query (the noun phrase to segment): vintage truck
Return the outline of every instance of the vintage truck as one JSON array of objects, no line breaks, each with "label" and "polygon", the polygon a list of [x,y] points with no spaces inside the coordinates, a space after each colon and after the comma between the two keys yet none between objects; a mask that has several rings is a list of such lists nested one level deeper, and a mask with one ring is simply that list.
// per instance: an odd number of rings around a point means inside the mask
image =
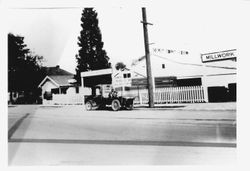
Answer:
[{"label": "vintage truck", "polygon": [[129,110],[133,109],[133,102],[135,98],[127,96],[122,92],[117,93],[112,86],[112,82],[105,81],[107,77],[104,76],[110,76],[111,79],[112,72],[113,74],[112,69],[101,69],[103,70],[98,70],[82,72],[81,75],[82,81],[82,85],[88,87],[88,85],[91,81],[91,87],[92,91],[91,95],[85,96],[84,103],[85,101],[85,106],[86,110],[101,109],[107,107],[111,107],[112,111],[117,111],[120,109],[129,109]]},{"label": "vintage truck", "polygon": [[95,95],[86,96],[85,99],[85,106],[86,110],[100,109],[104,109],[106,107],[112,107],[110,108],[114,111],[118,111],[120,109],[125,109],[132,110],[134,106],[133,105],[134,97],[125,96],[119,95],[118,94],[112,87],[112,86],[108,84],[104,85],[99,85],[95,86]]}]

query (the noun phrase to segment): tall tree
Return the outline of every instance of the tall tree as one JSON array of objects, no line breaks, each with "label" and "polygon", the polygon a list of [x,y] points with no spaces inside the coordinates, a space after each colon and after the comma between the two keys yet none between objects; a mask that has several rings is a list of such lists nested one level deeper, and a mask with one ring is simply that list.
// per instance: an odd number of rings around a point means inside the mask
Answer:
[{"label": "tall tree", "polygon": [[27,46],[24,42],[24,37],[16,35],[9,33],[8,36],[8,91],[11,92],[18,92],[22,91],[26,94],[32,92],[36,92],[37,87],[42,76],[41,65],[41,61],[43,57],[37,55],[33,55],[27,47]]},{"label": "tall tree", "polygon": [[[78,44],[80,48],[78,54],[76,57],[77,64],[76,71],[76,78],[80,84],[80,72],[86,71],[103,69],[110,68],[111,64],[109,62],[109,58],[106,53],[106,52],[103,48],[102,35],[99,27],[98,24],[97,12],[92,8],[85,8],[82,13],[81,21],[81,25],[82,29],[78,38]],[[101,79],[97,79],[90,81],[94,84],[95,84]]]}]

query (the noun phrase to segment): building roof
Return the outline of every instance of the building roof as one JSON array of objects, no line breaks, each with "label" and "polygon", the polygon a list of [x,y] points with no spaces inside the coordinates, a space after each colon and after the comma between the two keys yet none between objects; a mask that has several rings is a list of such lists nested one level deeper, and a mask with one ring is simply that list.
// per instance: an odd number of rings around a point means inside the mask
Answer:
[{"label": "building roof", "polygon": [[44,67],[43,69],[45,70],[46,76],[41,82],[38,87],[44,86],[42,85],[48,80],[50,80],[54,84],[59,87],[62,86],[70,86],[70,82],[69,84],[68,80],[73,79],[73,74],[67,71],[62,69],[58,66],[54,66],[56,67]]},{"label": "building roof", "polygon": [[135,71],[130,69],[126,67],[124,69],[118,70],[117,70],[113,73],[113,77],[115,78],[120,76],[120,74],[122,74],[127,71],[131,73],[133,73],[139,75],[143,77],[146,77],[146,75],[144,75]]},{"label": "building roof", "polygon": [[59,65],[58,65],[54,67],[43,67],[43,69],[44,69],[47,76],[56,75],[73,75],[73,74],[65,70],[61,69]]},{"label": "building roof", "polygon": [[73,79],[73,76],[71,75],[51,75],[53,76],[48,76],[55,81],[59,86],[65,86],[70,85],[68,81],[68,80]]},{"label": "building roof", "polygon": [[[152,72],[154,77],[165,76],[177,76],[177,78],[192,78],[206,76],[214,75],[231,74],[236,74],[237,69],[236,67],[236,63],[233,61],[229,60],[221,61],[210,63],[205,63],[207,64],[202,63],[200,59],[196,56],[194,62],[189,62],[193,56],[188,56],[186,55],[185,57],[179,56],[164,55],[160,56],[160,55],[151,54],[151,66]],[[146,74],[146,64],[145,57],[143,56],[132,62],[131,69],[134,71],[144,75]],[[165,66],[165,68],[162,67],[163,63]]]}]

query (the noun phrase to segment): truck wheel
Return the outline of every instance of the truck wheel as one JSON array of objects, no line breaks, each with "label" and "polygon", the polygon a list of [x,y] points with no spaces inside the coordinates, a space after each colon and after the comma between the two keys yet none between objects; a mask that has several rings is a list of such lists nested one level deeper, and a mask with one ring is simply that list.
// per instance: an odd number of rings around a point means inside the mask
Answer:
[{"label": "truck wheel", "polygon": [[120,108],[121,107],[120,102],[118,99],[114,99],[111,104],[111,107],[113,111],[118,111]]},{"label": "truck wheel", "polygon": [[88,100],[85,104],[85,107],[87,111],[88,111],[92,110],[92,106],[93,107],[91,102],[89,101]]}]

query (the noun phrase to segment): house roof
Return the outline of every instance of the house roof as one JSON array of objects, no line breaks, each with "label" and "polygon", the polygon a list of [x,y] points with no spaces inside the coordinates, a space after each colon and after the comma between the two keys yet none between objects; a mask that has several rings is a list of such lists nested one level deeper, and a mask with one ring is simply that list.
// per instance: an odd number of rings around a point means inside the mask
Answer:
[{"label": "house roof", "polygon": [[67,71],[62,69],[58,66],[54,66],[56,67],[43,67],[44,71],[45,69],[46,76],[41,82],[38,87],[40,87],[48,80],[50,80],[54,84],[59,87],[60,86],[68,86],[70,85],[68,81],[68,80],[73,79],[73,74]]},{"label": "house roof", "polygon": [[73,74],[67,71],[60,68],[58,64],[57,66],[53,67],[43,67],[44,70],[47,76],[56,75],[73,75]]},{"label": "house roof", "polygon": [[59,86],[70,85],[68,81],[69,80],[73,78],[73,75],[50,75],[52,76],[48,76],[55,81]]}]

